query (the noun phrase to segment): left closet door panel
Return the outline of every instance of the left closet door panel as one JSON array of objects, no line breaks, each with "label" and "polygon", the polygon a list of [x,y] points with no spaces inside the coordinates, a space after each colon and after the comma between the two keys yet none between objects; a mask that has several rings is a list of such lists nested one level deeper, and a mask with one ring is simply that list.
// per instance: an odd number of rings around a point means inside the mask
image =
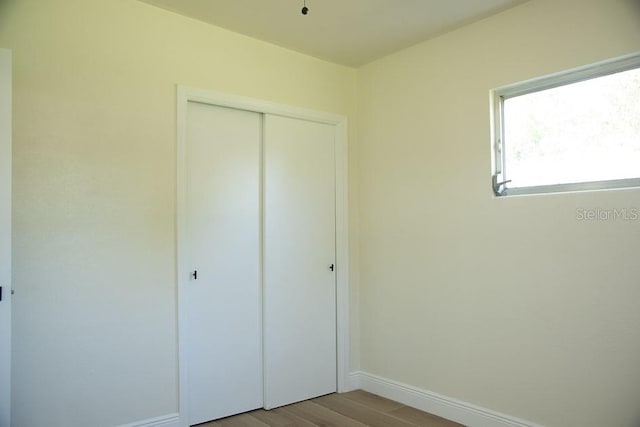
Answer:
[{"label": "left closet door panel", "polygon": [[187,120],[187,257],[193,273],[197,271],[197,277],[192,276],[186,287],[189,421],[192,425],[259,408],[263,405],[261,273],[260,234],[260,190],[262,114],[192,102],[188,102]]}]

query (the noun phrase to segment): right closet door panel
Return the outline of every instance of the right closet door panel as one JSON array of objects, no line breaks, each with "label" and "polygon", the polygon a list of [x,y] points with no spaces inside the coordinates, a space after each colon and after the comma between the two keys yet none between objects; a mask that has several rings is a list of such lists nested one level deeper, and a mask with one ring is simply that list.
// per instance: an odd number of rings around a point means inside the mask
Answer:
[{"label": "right closet door panel", "polygon": [[336,391],[336,303],[335,256],[335,126],[278,116],[266,115],[264,138],[264,328],[265,407],[269,409]]}]

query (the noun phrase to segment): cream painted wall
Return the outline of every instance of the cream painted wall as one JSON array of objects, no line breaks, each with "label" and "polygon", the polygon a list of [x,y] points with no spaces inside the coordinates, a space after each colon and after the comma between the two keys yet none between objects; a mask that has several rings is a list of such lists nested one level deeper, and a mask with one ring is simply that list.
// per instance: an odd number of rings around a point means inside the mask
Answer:
[{"label": "cream painted wall", "polygon": [[[175,295],[175,82],[343,114],[350,118],[352,276],[353,318],[353,367],[394,379],[550,426],[636,426],[640,418],[636,396],[640,395],[640,320],[637,254],[640,247],[640,225],[636,222],[580,222],[575,219],[576,207],[622,208],[640,206],[639,190],[492,199],[490,187],[489,89],[640,49],[640,7],[637,0],[536,0],[388,57],[356,71],[307,57],[130,0],[0,0],[0,46],[14,50],[14,281],[14,427],[115,425],[177,411]],[[358,271],[364,286],[358,303]]]},{"label": "cream painted wall", "polygon": [[[112,426],[173,413],[178,410],[175,263],[175,152],[176,148],[175,85],[179,83],[352,116],[355,110],[356,71],[295,53],[131,0],[1,0],[0,5],[0,46],[14,50],[14,279],[16,291],[14,303],[13,427],[56,426]],[[358,260],[355,243],[351,259]],[[357,322],[352,331],[357,343]],[[356,290],[357,268],[352,281]],[[357,229],[354,213],[351,228]]]},{"label": "cream painted wall", "polygon": [[489,91],[493,88],[640,50],[640,3],[636,0],[533,0],[515,8],[369,64],[359,70],[361,125],[360,158],[361,368],[366,371],[551,427],[632,427],[640,424],[640,262],[640,221],[583,222],[576,220],[576,208],[640,208],[640,189],[494,199],[491,192]]}]

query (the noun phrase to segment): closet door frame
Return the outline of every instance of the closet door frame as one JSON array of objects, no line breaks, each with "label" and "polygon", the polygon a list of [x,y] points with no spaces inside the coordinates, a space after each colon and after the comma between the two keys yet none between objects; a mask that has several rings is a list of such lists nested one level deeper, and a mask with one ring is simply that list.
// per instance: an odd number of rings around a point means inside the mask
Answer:
[{"label": "closet door frame", "polygon": [[336,284],[337,392],[350,391],[348,376],[349,372],[350,349],[349,332],[350,321],[349,308],[348,206],[347,120],[344,116],[230,94],[177,85],[177,162],[176,166],[177,180],[176,232],[177,250],[177,278],[178,364],[179,386],[179,426],[188,427],[188,416],[189,412],[187,364],[186,319],[185,288],[190,285],[190,270],[187,257],[186,224],[187,165],[186,148],[187,107],[189,102],[195,102],[265,114],[270,114],[328,124],[335,126],[336,156]]}]

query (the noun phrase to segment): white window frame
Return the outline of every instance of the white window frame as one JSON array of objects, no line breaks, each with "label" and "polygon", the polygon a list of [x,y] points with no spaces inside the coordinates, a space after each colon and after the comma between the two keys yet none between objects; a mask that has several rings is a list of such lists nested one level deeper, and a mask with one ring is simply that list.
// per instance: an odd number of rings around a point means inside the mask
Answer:
[{"label": "white window frame", "polygon": [[492,186],[495,197],[501,196],[548,193],[640,187],[640,176],[636,178],[561,184],[509,188],[509,181],[505,181],[505,156],[503,147],[504,139],[504,104],[505,100],[519,96],[541,91],[634,69],[640,68],[640,51],[632,54],[608,60],[566,71],[498,88],[491,91],[492,107],[492,139],[493,143],[492,176]]}]

